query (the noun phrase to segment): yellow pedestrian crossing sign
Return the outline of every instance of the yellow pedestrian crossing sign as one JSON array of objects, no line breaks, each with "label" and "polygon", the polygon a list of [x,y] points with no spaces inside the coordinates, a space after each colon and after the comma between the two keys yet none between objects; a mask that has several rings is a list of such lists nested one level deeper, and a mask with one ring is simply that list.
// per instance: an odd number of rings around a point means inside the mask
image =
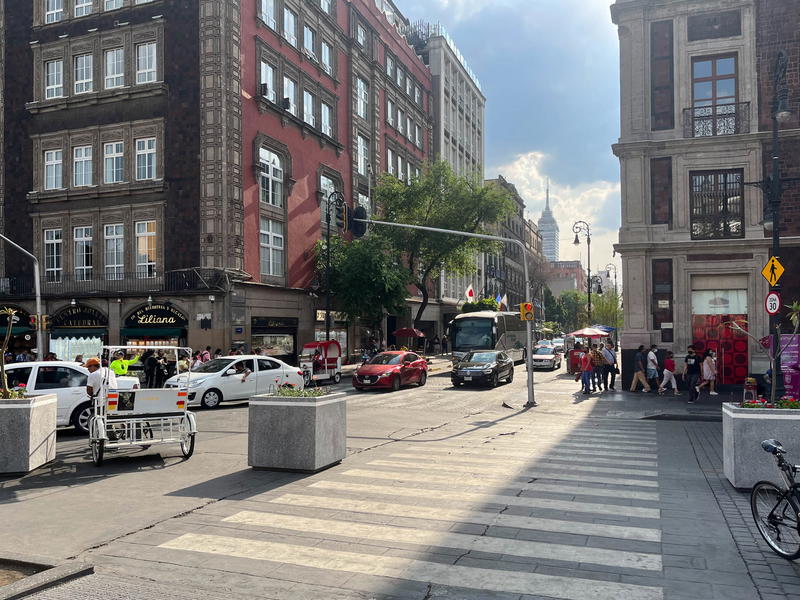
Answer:
[{"label": "yellow pedestrian crossing sign", "polygon": [[762,270],[761,272],[762,276],[766,279],[770,286],[775,286],[781,278],[785,271],[785,269],[777,257],[772,256]]}]

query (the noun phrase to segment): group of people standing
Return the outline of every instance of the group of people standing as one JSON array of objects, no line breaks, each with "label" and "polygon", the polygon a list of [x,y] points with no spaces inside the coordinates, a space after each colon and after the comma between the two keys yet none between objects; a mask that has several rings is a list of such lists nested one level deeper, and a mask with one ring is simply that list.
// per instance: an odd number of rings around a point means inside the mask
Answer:
[{"label": "group of people standing", "polygon": [[587,395],[596,391],[615,391],[616,376],[619,372],[616,353],[613,342],[609,341],[604,344],[593,343],[584,348],[579,341],[575,345],[574,350],[579,351],[580,380],[582,384],[582,394]]},{"label": "group of people standing", "polygon": [[[667,351],[662,367],[659,363],[658,354],[658,346],[654,343],[647,352],[643,344],[638,347],[634,360],[634,375],[631,385],[630,392],[637,392],[640,383],[645,393],[656,391],[660,395],[671,389],[673,394],[677,396],[680,392],[676,378],[677,370],[673,352]],[[707,349],[701,357],[693,345],[689,345],[681,374],[689,392],[688,403],[693,403],[697,400],[702,389],[707,387],[710,395],[718,395],[715,389],[717,372],[716,355],[714,351]],[[659,382],[659,373],[663,374]]]}]

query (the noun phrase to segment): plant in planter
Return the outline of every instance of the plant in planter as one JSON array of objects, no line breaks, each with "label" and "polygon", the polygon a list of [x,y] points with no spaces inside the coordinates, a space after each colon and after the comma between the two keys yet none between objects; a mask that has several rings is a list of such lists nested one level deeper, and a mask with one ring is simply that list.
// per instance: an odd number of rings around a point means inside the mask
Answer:
[{"label": "plant in planter", "polygon": [[12,334],[14,316],[18,312],[12,308],[5,307],[0,310],[0,315],[6,316],[7,320],[7,327],[0,351],[0,398],[8,399],[25,397],[25,392],[24,385],[18,387],[12,390],[9,389],[5,368],[5,358]]}]

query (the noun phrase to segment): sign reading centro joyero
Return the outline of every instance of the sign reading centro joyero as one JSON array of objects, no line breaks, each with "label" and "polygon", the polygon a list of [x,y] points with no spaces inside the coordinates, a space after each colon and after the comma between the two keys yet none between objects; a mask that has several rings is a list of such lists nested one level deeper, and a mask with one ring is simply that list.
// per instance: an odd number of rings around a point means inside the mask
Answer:
[{"label": "sign reading centro joyero", "polygon": [[131,314],[125,321],[125,328],[143,328],[158,327],[181,328],[188,326],[188,319],[184,314],[172,305],[162,304],[152,304],[150,305],[141,307]]}]

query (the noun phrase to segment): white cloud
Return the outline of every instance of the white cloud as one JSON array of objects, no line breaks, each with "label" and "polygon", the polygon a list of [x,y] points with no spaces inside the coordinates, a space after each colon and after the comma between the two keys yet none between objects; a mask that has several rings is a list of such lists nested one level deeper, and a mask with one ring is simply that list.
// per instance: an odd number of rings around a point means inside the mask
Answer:
[{"label": "white cloud", "polygon": [[455,23],[473,18],[481,12],[490,8],[498,8],[504,5],[513,4],[513,0],[494,0],[491,2],[479,2],[475,0],[435,0],[438,10],[446,14],[448,23]]},{"label": "white cloud", "polygon": [[[613,244],[617,242],[620,217],[620,183],[610,181],[598,181],[577,185],[572,185],[550,180],[550,205],[560,229],[560,260],[579,260],[587,267],[587,245],[583,236],[579,246],[574,245],[573,224],[580,219],[590,224],[592,233],[592,270],[596,271],[609,263],[615,263],[622,272],[618,257],[612,257]],[[545,205],[547,178],[543,165],[547,157],[543,152],[532,151],[518,156],[510,164],[488,169],[486,173],[493,177],[498,173],[515,185],[526,204],[527,216],[537,222]]]}]

